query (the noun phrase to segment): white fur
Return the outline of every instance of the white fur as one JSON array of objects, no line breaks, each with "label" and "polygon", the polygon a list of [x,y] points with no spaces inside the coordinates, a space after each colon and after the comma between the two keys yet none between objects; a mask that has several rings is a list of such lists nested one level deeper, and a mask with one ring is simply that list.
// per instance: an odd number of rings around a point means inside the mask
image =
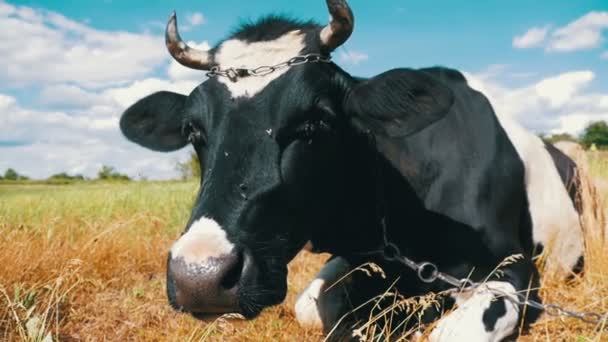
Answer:
[{"label": "white fur", "polygon": [[328,262],[318,273],[309,285],[299,296],[295,305],[295,313],[297,321],[302,327],[322,329],[323,325],[322,314],[326,315],[339,312],[344,299],[339,296],[332,296],[333,289],[327,290],[339,281],[347,282],[349,280],[341,280],[342,277],[350,271],[349,265],[344,259],[337,257]]},{"label": "white fur", "polygon": [[497,320],[493,330],[487,331],[483,322],[483,314],[490,306],[496,298],[488,289],[496,289],[508,293],[515,293],[515,289],[510,283],[494,281],[487,283],[483,286],[475,290],[475,292],[466,299],[461,296],[456,297],[457,308],[439,321],[436,327],[430,335],[429,341],[434,342],[450,342],[454,341],[481,342],[487,342],[500,341],[514,332],[517,327],[519,310],[517,306],[508,300],[504,300],[507,309],[505,314]]},{"label": "white fur", "polygon": [[[299,55],[304,48],[304,35],[301,31],[297,30],[286,33],[275,40],[249,43],[241,40],[233,39],[223,42],[215,56],[215,60],[219,65],[221,69],[227,69],[233,67],[256,68],[262,66],[272,66],[287,61],[293,57]],[[284,67],[264,76],[252,76],[241,78],[234,82],[225,77],[219,77],[218,81],[226,85],[230,92],[233,98],[242,97],[251,97],[262,91],[268,84],[288,71],[290,67]]]},{"label": "white fur", "polygon": [[177,259],[182,258],[187,265],[199,265],[204,263],[210,258],[216,258],[229,253],[233,250],[234,246],[227,238],[226,233],[217,222],[212,219],[202,217],[191,225],[189,230],[183,235],[178,240],[171,248],[171,255],[173,259]]},{"label": "white fur", "polygon": [[541,139],[507,118],[498,115],[500,121],[525,165],[525,176],[526,188],[533,226],[533,238],[536,243],[542,243],[547,252],[547,270],[569,272],[576,264],[584,249],[583,237],[578,214],[572,202],[549,153]]},{"label": "white fur", "polygon": [[295,315],[298,322],[302,327],[310,328],[323,329],[323,324],[317,303],[325,286],[325,281],[322,279],[314,279],[304,291],[300,294],[295,305]]}]

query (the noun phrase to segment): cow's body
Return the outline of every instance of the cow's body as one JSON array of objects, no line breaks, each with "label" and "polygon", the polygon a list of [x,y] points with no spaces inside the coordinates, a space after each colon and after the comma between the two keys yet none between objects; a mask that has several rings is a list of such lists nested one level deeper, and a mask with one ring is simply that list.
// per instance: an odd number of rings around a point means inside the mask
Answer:
[{"label": "cow's body", "polygon": [[[419,139],[380,140],[378,144],[394,169],[384,176],[388,192],[386,200],[388,207],[387,223],[390,241],[398,244],[403,253],[412,259],[431,261],[447,273],[462,278],[468,277],[471,267],[466,260],[472,260],[479,273],[471,275],[473,279],[479,280],[490,274],[495,266],[508,256],[522,253],[529,257],[540,254],[548,246],[553,246],[545,264],[553,271],[569,272],[580,268],[582,257],[582,232],[575,207],[576,181],[576,166],[573,161],[551,145],[543,143],[539,138],[504,118],[497,119],[484,95],[469,88],[463,76],[453,70],[434,68],[425,70],[460,89],[450,116],[415,136]],[[331,259],[300,297],[296,305],[296,314],[301,324],[334,328],[337,319],[347,318],[346,314],[361,304],[352,299],[368,300],[393,283],[393,278],[383,281],[366,279],[368,275],[352,276],[345,286],[336,286],[329,292],[324,291],[363,261],[355,257],[343,255]],[[486,293],[478,293],[469,299],[469,307],[462,301],[454,300],[466,310],[458,310],[442,322],[432,336],[434,340],[475,341],[500,340],[512,334],[521,309],[508,302],[499,303]],[[401,277],[396,287],[405,297],[446,290],[449,286],[426,285],[409,269],[395,271]],[[535,287],[534,283],[518,283],[519,287],[509,287],[514,283],[504,278],[489,284],[507,292]],[[410,185],[417,195],[414,199],[400,196],[410,193]],[[528,311],[526,321],[533,321],[538,313]],[[360,309],[362,317],[368,317],[370,312]],[[313,246],[323,245],[324,241],[312,241]],[[374,259],[377,264],[384,265],[383,259]],[[339,237],[330,237],[328,241],[340,241]],[[482,260],[488,261],[486,268],[481,268]],[[444,301],[448,309],[454,302]],[[517,271],[511,274],[517,282]],[[402,184],[401,175],[409,184]],[[506,228],[517,227],[517,231]]]},{"label": "cow's body", "polygon": [[[199,316],[236,312],[253,319],[265,307],[280,303],[286,294],[286,264],[308,240],[318,250],[335,255],[297,302],[296,315],[303,325],[323,326],[328,332],[337,322],[346,323],[367,315],[358,313],[344,320],[340,318],[352,308],[386,291],[393,282],[401,295],[408,297],[451,289],[443,282],[422,283],[414,272],[369,253],[381,249],[385,238],[412,260],[433,262],[443,271],[457,277],[487,281],[487,286],[467,295],[451,294],[441,299],[446,309],[457,303],[459,308],[439,321],[431,336],[435,341],[498,341],[517,333],[520,320],[530,323],[539,313],[528,307],[524,318],[522,308],[505,299],[495,297],[489,287],[507,295],[530,289],[527,297],[537,300],[538,272],[533,262],[535,248],[556,245],[547,264],[566,269],[573,267],[581,256],[582,244],[575,212],[553,160],[565,176],[573,165],[522,130],[497,117],[485,96],[469,87],[461,73],[446,68],[394,69],[370,79],[355,78],[327,60],[327,55],[350,36],[355,21],[345,0],[326,0],[332,19],[326,27],[274,17],[247,25],[207,53],[191,49],[179,38],[175,16],[171,16],[166,33],[168,50],[181,64],[204,70],[214,69],[217,73],[186,96],[161,91],[141,100],[124,112],[120,125],[127,138],[155,151],[172,151],[192,143],[201,161],[205,175],[186,229],[168,255],[167,292],[172,307]],[[353,273],[344,283],[326,292],[327,288],[354,267],[372,260],[384,269],[387,279]],[[421,320],[428,324],[441,315],[437,310],[427,310]],[[503,266],[498,274],[494,270],[504,260],[515,255],[522,257]],[[240,69],[276,65],[259,74]],[[283,63],[297,56],[298,63]]]}]

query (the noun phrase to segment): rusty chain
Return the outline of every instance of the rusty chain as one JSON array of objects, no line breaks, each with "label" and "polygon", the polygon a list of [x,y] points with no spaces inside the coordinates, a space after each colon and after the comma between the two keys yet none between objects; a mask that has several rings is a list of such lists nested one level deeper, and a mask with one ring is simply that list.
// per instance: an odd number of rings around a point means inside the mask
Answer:
[{"label": "rusty chain", "polygon": [[528,306],[545,312],[547,315],[555,317],[568,317],[575,318],[587,323],[596,325],[602,323],[608,323],[608,314],[602,314],[594,312],[576,312],[555,304],[545,304],[529,299],[524,293],[512,293],[489,287],[484,283],[474,282],[467,278],[460,279],[445,273],[441,272],[435,264],[430,262],[416,262],[402,255],[395,244],[387,243],[383,252],[385,259],[390,262],[392,261],[397,262],[413,270],[421,281],[425,283],[432,283],[438,280],[465,291],[473,291],[479,288],[483,287],[494,295],[499,297],[503,297],[515,304],[521,306]]},{"label": "rusty chain", "polygon": [[229,78],[232,82],[236,82],[239,78],[249,76],[264,76],[274,72],[278,69],[284,68],[286,67],[300,65],[308,63],[331,63],[331,58],[330,56],[317,53],[311,53],[309,54],[296,56],[284,62],[270,66],[260,66],[256,68],[239,68],[232,67],[222,70],[219,65],[212,67],[206,75],[209,77],[223,76]]}]

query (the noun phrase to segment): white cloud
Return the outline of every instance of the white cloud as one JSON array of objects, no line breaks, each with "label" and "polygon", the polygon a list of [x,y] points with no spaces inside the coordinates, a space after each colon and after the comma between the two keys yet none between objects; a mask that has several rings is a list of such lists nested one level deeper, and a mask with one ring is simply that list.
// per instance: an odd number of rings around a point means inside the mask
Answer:
[{"label": "white cloud", "polygon": [[560,108],[572,101],[574,96],[580,93],[595,77],[594,73],[590,71],[579,71],[561,74],[557,76],[544,79],[534,85],[535,94],[541,99],[548,101],[549,108],[553,109]]},{"label": "white cloud", "polygon": [[602,31],[608,28],[608,12],[591,12],[563,27],[556,29],[552,35],[551,41],[547,48],[550,51],[566,52],[578,50],[596,48],[603,42]]},{"label": "white cloud", "polygon": [[16,146],[8,146],[0,147],[0,172],[10,167],[33,178],[45,178],[55,173],[66,171],[72,173],[80,173],[93,178],[102,165],[110,165],[133,177],[144,175],[156,179],[176,178],[175,160],[182,159],[188,151],[184,150],[171,154],[164,154],[152,152],[127,141],[122,135],[118,126],[119,117],[124,107],[119,103],[126,100],[126,94],[130,94],[135,98],[141,93],[149,94],[145,86],[133,85],[125,88],[114,89],[98,95],[113,104],[105,106],[97,105],[81,110],[88,112],[87,115],[72,115],[62,111],[34,110],[22,107],[13,97],[0,94],[0,108],[2,115],[0,130],[1,140],[21,142]]},{"label": "white cloud", "polygon": [[205,23],[207,21],[206,20],[203,14],[199,12],[195,12],[187,16],[187,21],[190,26],[199,26]]},{"label": "white cloud", "polygon": [[14,97],[8,95],[2,94],[0,94],[0,110],[3,110],[8,108],[12,106],[16,101]]},{"label": "white cloud", "polygon": [[548,25],[543,27],[534,27],[530,29],[521,36],[514,37],[512,44],[513,44],[513,47],[520,49],[530,48],[540,46],[545,40],[550,28]]},{"label": "white cloud", "polygon": [[194,12],[186,16],[186,23],[180,26],[180,30],[184,32],[186,32],[190,31],[195,27],[202,25],[206,23],[206,19],[204,15],[202,13],[198,12]]},{"label": "white cloud", "polygon": [[369,56],[365,53],[357,51],[352,51],[344,52],[346,51],[341,51],[339,55],[339,59],[341,62],[350,64],[355,65],[359,65],[360,63],[365,61],[369,59]]},{"label": "white cloud", "polygon": [[[189,151],[185,150],[168,155],[149,151],[128,141],[122,136],[118,124],[121,113],[138,99],[160,90],[168,90],[188,95],[201,81],[201,72],[195,77],[169,63],[169,57],[162,37],[124,32],[113,32],[97,30],[53,12],[11,5],[0,0],[0,64],[7,67],[0,69],[0,89],[7,91],[18,87],[34,100],[29,103],[22,103],[9,94],[0,94],[0,173],[10,166],[31,177],[44,178],[59,172],[82,173],[90,177],[94,177],[102,164],[114,166],[120,171],[135,177],[143,175],[155,179],[173,178],[177,175],[174,165],[177,159],[183,159]],[[165,67],[168,80],[158,76],[158,67]],[[195,16],[194,23],[201,22]]]},{"label": "white cloud", "polygon": [[162,37],[124,32],[115,32],[101,31],[67,18],[58,13],[26,7],[19,7],[1,2],[0,10],[0,65],[6,66],[0,72],[0,80],[4,87],[20,87],[41,83],[72,83],[88,87],[100,87],[125,83],[144,76],[152,70],[168,60]]},{"label": "white cloud", "polygon": [[200,83],[186,80],[173,82],[156,78],[150,78],[140,81],[136,81],[125,87],[109,89],[103,92],[103,96],[111,99],[117,103],[120,108],[124,109],[143,97],[162,90],[171,91],[187,95]]},{"label": "white cloud", "polygon": [[467,77],[471,86],[483,92],[490,100],[498,115],[512,118],[534,132],[552,133],[565,132],[578,135],[590,121],[601,120],[608,120],[608,93],[594,93],[586,90],[594,80],[595,75],[592,71],[583,70],[563,73],[542,79],[520,87],[510,87],[503,84],[500,80],[509,75],[483,72],[474,74],[468,73]]},{"label": "white cloud", "polygon": [[600,57],[602,59],[608,59],[608,51],[606,51],[602,53]]},{"label": "white cloud", "polygon": [[513,42],[513,47],[518,48],[531,48],[544,46],[545,50],[551,52],[568,52],[592,49],[600,47],[604,39],[602,35],[605,30],[608,30],[608,11],[592,11],[564,26],[551,30],[549,26],[531,28],[523,35],[514,37]]},{"label": "white cloud", "polygon": [[42,89],[38,100],[40,104],[50,108],[74,109],[83,108],[88,108],[95,105],[109,104],[107,100],[95,93],[87,91],[75,85],[60,84],[58,85],[47,86]]}]

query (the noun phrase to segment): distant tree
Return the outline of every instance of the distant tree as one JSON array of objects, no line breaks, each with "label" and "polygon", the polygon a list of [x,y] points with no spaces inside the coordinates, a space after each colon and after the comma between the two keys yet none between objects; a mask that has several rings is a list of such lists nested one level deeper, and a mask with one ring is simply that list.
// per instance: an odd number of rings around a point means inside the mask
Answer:
[{"label": "distant tree", "polygon": [[21,175],[13,169],[11,168],[10,168],[6,170],[3,177],[5,181],[6,180],[14,181],[21,180],[29,180],[29,178],[23,175]]},{"label": "distant tree", "polygon": [[19,175],[14,169],[10,168],[5,171],[4,178],[7,180],[18,180],[19,176]]},{"label": "distant tree", "polygon": [[177,171],[179,172],[182,180],[195,179],[200,179],[201,175],[201,169],[199,160],[198,156],[195,152],[191,152],[190,156],[187,160],[182,162],[178,162],[176,166]]},{"label": "distant tree", "polygon": [[48,179],[51,180],[85,180],[85,178],[83,175],[79,174],[74,175],[72,176],[65,172],[60,172],[62,173],[55,174],[49,177]]},{"label": "distant tree", "polygon": [[124,181],[128,181],[131,179],[127,175],[121,174],[114,169],[116,168],[109,166],[105,165],[104,164],[98,173],[98,179],[103,180],[113,180]]},{"label": "distant tree", "polygon": [[594,144],[598,149],[603,149],[608,147],[608,124],[604,121],[597,121],[589,124],[585,129],[581,136],[580,140],[584,147],[587,148]]},{"label": "distant tree", "polygon": [[564,141],[579,142],[576,138],[571,135],[567,133],[559,133],[557,134],[553,134],[548,136],[546,135],[541,135],[541,139],[542,139],[546,142],[553,144],[560,141]]}]

